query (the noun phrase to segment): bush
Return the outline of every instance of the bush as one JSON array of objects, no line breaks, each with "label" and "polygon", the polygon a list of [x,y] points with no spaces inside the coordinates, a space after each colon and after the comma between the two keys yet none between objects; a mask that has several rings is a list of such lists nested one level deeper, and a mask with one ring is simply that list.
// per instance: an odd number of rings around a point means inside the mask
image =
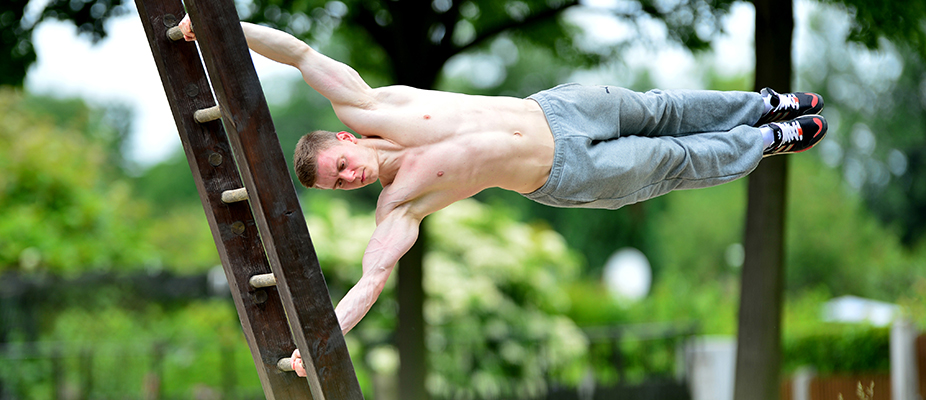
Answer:
[{"label": "bush", "polygon": [[0,181],[0,237],[5,238],[0,245],[0,270],[43,271],[73,273],[89,269],[107,269],[114,266],[142,266],[154,259],[154,250],[142,240],[141,221],[147,211],[146,204],[133,200],[127,182],[112,179],[105,148],[87,137],[80,129],[55,124],[54,119],[26,107],[22,94],[13,91],[0,91]]},{"label": "bush", "polygon": [[783,349],[783,366],[786,371],[792,371],[802,366],[813,366],[820,374],[875,372],[888,372],[890,367],[889,351],[890,333],[889,328],[861,327],[834,325],[826,331],[791,339],[785,339]]},{"label": "bush", "polygon": [[[570,307],[569,297],[563,288],[577,278],[578,261],[561,236],[546,227],[519,223],[504,209],[488,207],[474,200],[463,200],[427,218],[429,246],[424,274],[426,337],[431,372],[426,383],[432,395],[451,398],[535,397],[546,392],[547,379],[551,376],[561,382],[577,381],[584,370],[580,366],[587,347],[586,338],[570,319],[563,315]],[[333,299],[338,299],[360,278],[360,261],[375,224],[372,213],[358,212],[343,201],[313,195],[304,202],[308,226]],[[347,337],[363,340],[365,347],[351,349],[353,357],[362,357],[372,369],[384,374],[395,373],[395,350],[384,337],[395,328],[396,308],[394,278],[389,283],[371,311]]]}]

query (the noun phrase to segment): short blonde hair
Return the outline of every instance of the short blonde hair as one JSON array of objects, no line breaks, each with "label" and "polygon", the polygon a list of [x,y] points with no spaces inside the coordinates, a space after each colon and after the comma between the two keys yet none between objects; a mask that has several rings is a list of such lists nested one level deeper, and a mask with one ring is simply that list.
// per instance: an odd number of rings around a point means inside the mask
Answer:
[{"label": "short blonde hair", "polygon": [[297,143],[294,156],[294,168],[297,178],[302,185],[308,188],[312,188],[315,184],[318,176],[317,157],[319,152],[329,148],[338,142],[337,134],[333,132],[321,130],[315,130],[301,137]]}]

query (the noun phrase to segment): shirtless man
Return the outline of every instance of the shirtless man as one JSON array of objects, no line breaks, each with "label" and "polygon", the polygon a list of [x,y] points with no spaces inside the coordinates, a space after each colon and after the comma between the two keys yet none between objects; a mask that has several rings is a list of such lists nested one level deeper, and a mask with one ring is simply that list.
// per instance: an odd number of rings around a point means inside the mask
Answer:
[{"label": "shirtless man", "polygon": [[[395,86],[370,88],[353,68],[324,56],[291,35],[268,27],[241,23],[250,49],[266,57],[299,69],[307,83],[330,101],[339,119],[358,135],[317,131],[304,136],[297,145],[295,163],[297,176],[305,187],[351,190],[379,181],[383,187],[376,206],[376,228],[362,258],[363,276],[336,306],[336,315],[345,334],[367,313],[383,289],[396,263],[417,240],[420,223],[425,216],[492,186],[512,190],[541,203],[562,207],[616,208],[664,194],[672,190],[708,187],[735,180],[750,173],[764,156],[805,151],[825,136],[827,122],[817,114],[824,104],[818,94],[802,93],[779,95],[773,91],[751,92],[686,91],[638,93],[612,86],[562,85],[526,98],[476,96]],[[180,23],[187,40],[195,40],[188,17]],[[300,375],[304,374],[296,352],[293,363]]]}]

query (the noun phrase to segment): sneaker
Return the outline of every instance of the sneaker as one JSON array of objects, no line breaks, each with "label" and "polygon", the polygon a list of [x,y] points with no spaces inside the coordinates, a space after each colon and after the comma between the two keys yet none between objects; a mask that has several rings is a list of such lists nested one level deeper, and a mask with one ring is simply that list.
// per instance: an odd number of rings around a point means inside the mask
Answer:
[{"label": "sneaker", "polygon": [[771,105],[771,109],[761,117],[755,126],[759,126],[774,122],[790,120],[802,115],[817,114],[821,111],[824,105],[822,97],[818,94],[802,92],[779,94],[770,88],[763,88],[760,93]]},{"label": "sneaker", "polygon": [[827,125],[826,121],[822,116],[816,115],[810,115],[799,117],[790,121],[772,123],[765,125],[772,129],[775,138],[773,144],[763,151],[763,157],[780,154],[799,153],[807,150],[816,145],[819,141],[823,139],[827,131]]}]

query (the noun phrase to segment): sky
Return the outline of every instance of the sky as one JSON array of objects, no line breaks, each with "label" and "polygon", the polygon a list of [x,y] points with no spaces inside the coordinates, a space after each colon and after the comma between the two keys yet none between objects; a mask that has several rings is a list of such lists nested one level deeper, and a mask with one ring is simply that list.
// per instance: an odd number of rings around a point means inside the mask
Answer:
[{"label": "sky", "polygon": [[[36,29],[33,37],[38,60],[28,71],[25,84],[30,92],[61,97],[82,97],[91,105],[104,106],[118,102],[130,106],[134,117],[127,157],[144,167],[162,161],[180,148],[179,137],[139,18],[133,9],[132,13],[110,20],[107,25],[108,37],[94,46],[86,37],[77,37],[73,24],[54,21],[43,22]],[[752,69],[753,8],[745,3],[736,3],[725,25],[727,33],[716,41],[714,60],[720,72],[741,73]],[[691,55],[679,48],[654,49],[636,48],[626,54],[632,65],[651,69],[654,81],[661,88],[696,88],[699,83],[691,78],[697,62]],[[280,80],[298,80],[301,76],[295,69],[275,63],[252,53],[256,69],[263,84]],[[578,16],[590,20],[585,26],[593,26],[592,36],[604,41],[613,40],[624,31],[601,13],[589,12]],[[587,73],[574,76],[576,81],[608,78],[602,74]],[[611,0],[589,0],[594,5],[608,6]],[[616,82],[583,82],[612,84]]]}]

